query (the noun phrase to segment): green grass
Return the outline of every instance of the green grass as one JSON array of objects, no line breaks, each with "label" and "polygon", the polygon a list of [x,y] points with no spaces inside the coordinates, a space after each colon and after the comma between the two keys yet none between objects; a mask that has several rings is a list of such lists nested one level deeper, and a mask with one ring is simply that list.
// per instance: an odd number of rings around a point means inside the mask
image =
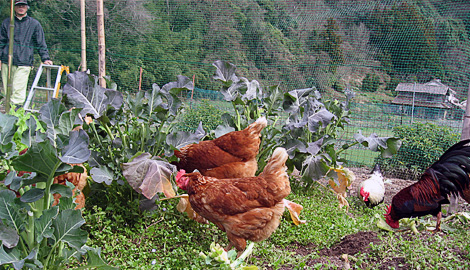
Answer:
[{"label": "green grass", "polygon": [[[470,265],[470,245],[467,240],[469,236],[468,224],[462,225],[458,222],[450,226],[453,230],[443,235],[433,235],[424,231],[421,235],[415,235],[408,232],[400,232],[392,233],[381,231],[376,227],[376,216],[384,213],[385,209],[384,205],[371,209],[367,208],[355,197],[348,197],[351,207],[348,212],[338,209],[335,195],[316,184],[313,189],[306,191],[295,191],[286,198],[305,206],[300,218],[308,220],[306,224],[295,226],[286,212],[277,231],[268,239],[255,245],[254,252],[247,262],[263,269],[269,268],[278,269],[285,267],[301,269],[310,260],[319,258],[318,251],[324,248],[329,248],[340,241],[342,237],[362,231],[377,231],[381,244],[371,246],[371,253],[356,254],[357,261],[350,266],[362,270],[366,264],[368,269],[376,269],[392,258],[404,258],[404,262],[413,269],[464,269]],[[102,254],[114,266],[118,266],[122,269],[205,269],[202,259],[197,255],[201,252],[207,253],[212,241],[224,246],[228,244],[226,235],[211,224],[205,225],[194,222],[176,210],[177,199],[160,202],[160,209],[139,217],[133,225],[129,225],[115,213],[111,215],[96,206],[85,210],[84,214],[90,234],[88,245],[102,248]],[[300,255],[295,252],[299,245],[309,249],[309,255]],[[320,264],[318,269],[334,269],[334,265]]]}]

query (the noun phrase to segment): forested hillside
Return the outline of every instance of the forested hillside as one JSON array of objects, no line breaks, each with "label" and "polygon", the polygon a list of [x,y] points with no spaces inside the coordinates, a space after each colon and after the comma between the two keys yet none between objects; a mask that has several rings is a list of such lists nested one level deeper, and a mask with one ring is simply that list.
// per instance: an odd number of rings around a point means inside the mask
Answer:
[{"label": "forested hillside", "polygon": [[[196,86],[205,89],[215,89],[211,79],[213,72],[211,64],[214,60],[220,59],[234,62],[246,78],[259,80],[265,85],[281,84],[285,90],[315,86],[322,91],[343,91],[347,86],[368,91],[376,91],[376,84],[367,83],[373,88],[361,87],[364,79],[381,83],[378,91],[386,91],[389,95],[399,81],[427,82],[432,78],[439,78],[458,92],[461,99],[465,96],[469,84],[470,30],[470,2],[463,0],[409,0],[405,1],[327,0],[303,1],[248,0],[234,1],[196,0],[105,0],[107,63],[107,73],[123,91],[137,91],[140,69],[142,68],[142,89],[149,89],[153,83],[163,84],[172,81],[180,74],[191,77],[195,74]],[[30,15],[41,21],[46,33],[46,39],[55,63],[71,66],[71,70],[77,70],[80,62],[80,1],[35,0],[30,2]],[[97,75],[96,1],[86,0],[88,68]],[[1,5],[3,18],[9,17],[9,4],[2,0]]]}]

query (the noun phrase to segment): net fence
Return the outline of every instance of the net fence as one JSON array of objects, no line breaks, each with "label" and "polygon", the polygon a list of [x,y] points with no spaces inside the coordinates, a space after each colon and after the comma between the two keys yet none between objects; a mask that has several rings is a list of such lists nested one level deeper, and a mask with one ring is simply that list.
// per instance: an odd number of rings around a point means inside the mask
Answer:
[{"label": "net fence", "polygon": [[[176,79],[178,74],[194,79],[196,89],[185,99],[196,104],[202,100],[212,100],[217,107],[223,110],[229,109],[212,78],[214,71],[212,64],[215,60],[224,60],[236,64],[239,75],[251,80],[256,79],[264,86],[279,85],[283,91],[315,87],[327,98],[343,98],[344,89],[350,88],[357,93],[352,109],[351,121],[341,138],[348,141],[359,129],[365,136],[375,132],[380,136],[393,136],[395,127],[417,123],[430,123],[449,128],[459,136],[462,129],[462,122],[469,83],[470,32],[470,2],[463,0],[381,0],[377,1],[359,0],[316,0],[312,1],[278,0],[244,0],[238,1],[214,0],[105,0],[106,73],[122,92],[129,93],[151,89],[154,82],[161,86]],[[79,70],[81,61],[80,0],[64,1],[36,0],[31,2],[28,14],[41,22],[52,59],[55,64],[69,66],[71,72]],[[96,1],[86,0],[86,42],[87,68],[93,74],[98,74],[98,42],[96,12]],[[375,156],[360,149],[346,150],[346,157],[351,164],[373,166]],[[0,1],[1,16],[8,19],[10,10],[9,1]],[[40,64],[36,54],[36,67]],[[30,85],[35,75],[32,71]]]}]

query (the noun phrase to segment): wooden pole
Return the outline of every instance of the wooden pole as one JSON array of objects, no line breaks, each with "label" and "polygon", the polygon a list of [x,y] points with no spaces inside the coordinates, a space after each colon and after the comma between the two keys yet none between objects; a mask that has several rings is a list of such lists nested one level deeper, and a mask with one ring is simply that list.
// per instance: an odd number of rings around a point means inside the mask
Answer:
[{"label": "wooden pole", "polygon": [[467,97],[466,108],[464,118],[462,131],[461,136],[461,140],[470,139],[470,85],[469,85],[467,93]]},{"label": "wooden pole", "polygon": [[8,72],[7,85],[6,94],[5,107],[5,111],[7,114],[10,110],[10,105],[12,90],[12,76],[11,76],[13,56],[14,38],[14,25],[15,19],[14,21],[15,16],[14,9],[14,0],[11,0],[10,24],[9,48],[8,63]]},{"label": "wooden pole", "polygon": [[106,86],[106,82],[104,77],[106,76],[106,72],[105,49],[105,42],[104,19],[104,13],[103,0],[97,0],[97,10],[98,32],[98,56],[99,64],[98,62],[99,68],[99,85],[105,88]]},{"label": "wooden pole", "polygon": [[80,65],[81,67],[81,71],[86,71],[87,69],[86,47],[86,23],[85,0],[80,0],[81,14],[81,61]]}]

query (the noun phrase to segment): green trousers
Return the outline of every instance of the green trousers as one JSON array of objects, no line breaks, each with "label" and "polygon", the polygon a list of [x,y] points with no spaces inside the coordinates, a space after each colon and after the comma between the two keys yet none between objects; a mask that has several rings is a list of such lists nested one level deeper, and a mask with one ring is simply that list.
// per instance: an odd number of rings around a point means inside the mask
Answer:
[{"label": "green trousers", "polygon": [[[30,72],[32,70],[32,66],[12,66],[12,90],[10,98],[10,104],[16,106],[23,106],[26,99],[27,86]],[[2,63],[1,67],[1,71],[4,93],[6,97],[6,95],[8,76],[8,64]]]}]

